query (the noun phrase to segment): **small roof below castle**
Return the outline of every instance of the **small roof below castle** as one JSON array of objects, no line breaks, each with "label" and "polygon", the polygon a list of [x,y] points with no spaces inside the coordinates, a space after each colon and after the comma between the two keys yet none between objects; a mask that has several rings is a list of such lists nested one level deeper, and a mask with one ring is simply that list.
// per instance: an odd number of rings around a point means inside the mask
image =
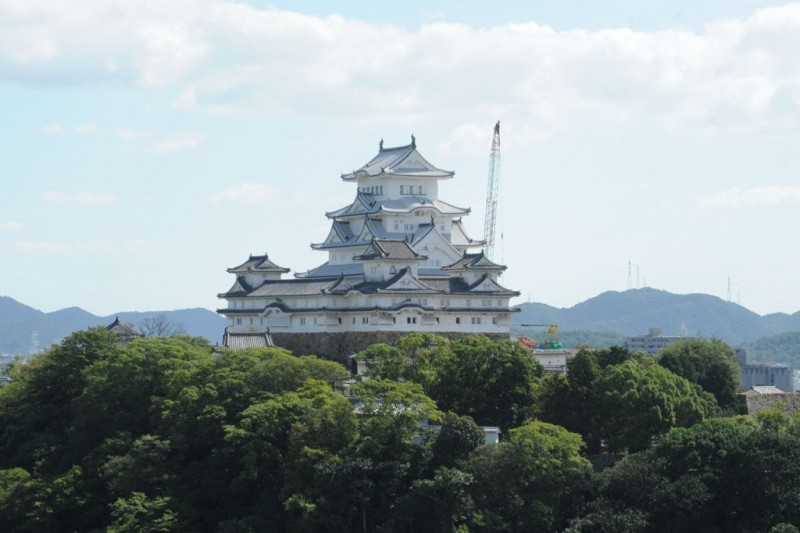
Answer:
[{"label": "small roof below castle", "polygon": [[363,254],[352,258],[359,261],[378,260],[401,261],[409,261],[424,260],[428,257],[416,253],[406,240],[384,240],[374,239]]},{"label": "small roof below castle", "polygon": [[481,271],[496,271],[505,270],[507,267],[495,263],[486,257],[483,251],[475,254],[465,253],[461,259],[450,265],[444,267],[441,269],[448,271],[460,271],[464,270]]},{"label": "small roof below castle", "polygon": [[235,333],[226,331],[224,335],[223,343],[225,347],[235,350],[250,348],[261,348],[274,347],[273,341],[268,333]]},{"label": "small roof below castle", "polygon": [[454,176],[454,172],[440,169],[429,163],[416,149],[416,143],[412,134],[412,142],[408,145],[396,147],[384,148],[381,140],[378,154],[367,163],[359,169],[341,176],[344,181],[354,181],[360,174],[372,177],[384,174],[388,175],[421,178],[446,179]]},{"label": "small roof below castle", "polygon": [[785,394],[785,392],[774,386],[753,386],[748,390],[741,394],[748,397],[751,396],[767,395],[778,394]]},{"label": "small roof below castle", "polygon": [[240,265],[238,266],[227,269],[227,272],[232,273],[257,272],[275,272],[284,273],[289,272],[290,269],[281,267],[269,260],[268,255],[265,254],[260,256],[256,256],[250,255],[249,259]]},{"label": "small roof below castle", "polygon": [[126,342],[139,337],[143,337],[143,335],[134,329],[131,325],[121,322],[117,316],[113,322],[106,327],[106,329],[114,333],[122,340]]}]

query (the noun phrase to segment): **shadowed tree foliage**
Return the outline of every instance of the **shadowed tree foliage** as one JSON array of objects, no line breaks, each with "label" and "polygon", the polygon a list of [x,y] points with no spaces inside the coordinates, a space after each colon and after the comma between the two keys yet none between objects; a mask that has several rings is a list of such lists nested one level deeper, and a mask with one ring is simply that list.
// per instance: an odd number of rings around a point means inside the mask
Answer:
[{"label": "shadowed tree foliage", "polygon": [[573,515],[582,509],[584,492],[590,479],[591,465],[580,453],[584,445],[579,435],[569,432],[561,427],[535,420],[511,431],[508,441],[496,445],[477,449],[463,467],[475,480],[474,490],[475,512],[470,524],[478,530],[501,531],[561,531]]},{"label": "shadowed tree foliage", "polygon": [[[232,532],[249,531],[342,532],[545,531],[783,531],[800,521],[800,446],[797,418],[776,410],[738,419],[706,419],[716,405],[711,395],[645,357],[618,350],[580,353],[570,364],[570,376],[550,376],[540,385],[541,370],[527,352],[508,342],[475,337],[447,343],[424,335],[410,336],[399,349],[394,380],[373,378],[350,384],[348,397],[335,391],[347,373],[337,364],[276,349],[229,351],[215,355],[206,341],[187,337],[141,338],[124,345],[101,327],[74,334],[27,364],[12,364],[13,383],[0,388],[0,531],[125,531]],[[580,436],[560,426],[529,419],[538,399],[540,412],[581,428],[591,446],[605,438],[612,450],[639,450],[593,478]],[[483,432],[468,414],[505,427],[500,445],[483,445]],[[441,397],[439,407],[425,391],[425,383]]]},{"label": "shadowed tree foliage", "polygon": [[659,364],[694,383],[699,384],[704,390],[713,394],[722,409],[734,409],[736,404],[736,395],[740,387],[740,369],[737,363],[736,354],[730,346],[718,339],[688,339],[667,346],[662,352],[658,360]]},{"label": "shadowed tree foliage", "polygon": [[531,355],[529,351],[517,343],[505,340],[494,341],[484,336],[469,336],[450,343],[451,356],[436,359],[436,374],[430,388],[430,395],[442,409],[469,416],[479,425],[498,426],[504,431],[520,425],[532,416],[535,399],[535,389],[543,373],[542,367]]},{"label": "shadowed tree foliage", "polygon": [[690,426],[716,413],[717,407],[713,397],[688,381],[655,364],[652,358],[639,354],[631,355],[624,348],[594,351],[582,350],[568,363],[567,376],[553,375],[547,376],[539,393],[538,412],[542,419],[565,427],[582,435],[590,453],[600,452],[602,442],[612,451],[637,451],[648,447],[653,439],[675,427]]}]

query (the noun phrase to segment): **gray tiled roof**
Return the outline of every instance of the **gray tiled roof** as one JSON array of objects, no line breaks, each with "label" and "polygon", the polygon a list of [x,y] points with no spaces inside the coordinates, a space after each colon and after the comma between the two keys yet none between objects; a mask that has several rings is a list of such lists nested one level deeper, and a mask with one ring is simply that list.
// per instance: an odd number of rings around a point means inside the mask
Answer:
[{"label": "gray tiled roof", "polygon": [[464,228],[461,220],[454,220],[452,225],[451,238],[451,244],[455,247],[475,247],[485,245],[486,241],[484,240],[479,240],[471,239],[467,234]]},{"label": "gray tiled roof", "polygon": [[250,348],[260,348],[273,347],[274,345],[269,335],[265,333],[238,333],[226,332],[224,336],[223,342],[226,347],[234,350]]},{"label": "gray tiled roof", "polygon": [[416,253],[410,245],[404,240],[384,240],[374,239],[362,255],[354,257],[354,260],[374,260],[378,259],[407,261],[412,260],[424,260],[428,257]]},{"label": "gray tiled roof", "polygon": [[330,264],[327,262],[320,266],[303,273],[295,273],[296,278],[300,279],[319,278],[324,278],[329,279],[336,278],[340,276],[354,276],[363,275],[363,265],[359,263],[335,264]]},{"label": "gray tiled roof", "polygon": [[229,290],[227,292],[218,294],[218,297],[226,297],[245,296],[253,290],[253,289],[246,281],[242,276],[237,276],[236,280]]},{"label": "gray tiled roof", "polygon": [[334,221],[332,228],[333,230],[342,241],[348,241],[353,239],[354,235],[350,226],[349,222],[338,221]]},{"label": "gray tiled roof", "polygon": [[264,254],[263,256],[255,256],[251,255],[247,261],[238,266],[227,269],[228,272],[233,273],[238,273],[251,271],[260,272],[280,272],[282,273],[289,272],[290,269],[281,267],[269,260],[268,255]]},{"label": "gray tiled roof", "polygon": [[266,281],[260,286],[250,293],[249,296],[254,297],[274,297],[302,295],[315,295],[322,294],[324,289],[331,285],[332,279],[299,279]]},{"label": "gray tiled roof", "polygon": [[450,265],[443,267],[443,270],[470,270],[495,271],[506,270],[505,266],[494,263],[486,257],[483,251],[473,254],[465,253],[461,259]]},{"label": "gray tiled roof", "polygon": [[347,181],[355,179],[357,173],[363,172],[370,176],[377,176],[382,173],[418,177],[443,178],[451,178],[455,172],[435,168],[417,152],[415,143],[413,139],[411,144],[404,146],[384,148],[381,143],[378,154],[358,170],[342,175],[342,179]]},{"label": "gray tiled roof", "polygon": [[420,196],[405,196],[398,198],[377,200],[370,197],[370,201],[364,202],[354,202],[340,209],[326,213],[327,218],[333,218],[349,216],[360,216],[374,214],[381,212],[388,212],[405,213],[424,208],[434,208],[443,214],[456,216],[469,214],[471,209],[458,207],[438,199],[433,200]]}]

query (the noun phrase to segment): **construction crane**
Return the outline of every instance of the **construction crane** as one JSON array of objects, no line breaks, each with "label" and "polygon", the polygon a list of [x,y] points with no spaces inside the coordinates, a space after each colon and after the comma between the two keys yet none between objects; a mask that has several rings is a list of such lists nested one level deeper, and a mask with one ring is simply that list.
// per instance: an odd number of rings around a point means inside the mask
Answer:
[{"label": "construction crane", "polygon": [[489,259],[493,259],[495,243],[495,231],[499,190],[501,161],[500,154],[500,122],[498,121],[494,127],[494,132],[490,155],[485,214],[484,237],[486,243],[485,254]]}]

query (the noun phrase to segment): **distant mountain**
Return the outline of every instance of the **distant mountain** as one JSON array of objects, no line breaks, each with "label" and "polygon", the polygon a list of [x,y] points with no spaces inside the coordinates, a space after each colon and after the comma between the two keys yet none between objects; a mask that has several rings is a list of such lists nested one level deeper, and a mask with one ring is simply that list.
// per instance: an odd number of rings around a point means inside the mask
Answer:
[{"label": "distant mountain", "polygon": [[539,303],[520,304],[521,312],[514,316],[515,325],[558,323],[560,331],[566,332],[578,330],[615,333],[630,336],[647,334],[650,328],[660,328],[664,335],[684,335],[722,338],[733,345],[789,331],[800,331],[800,312],[791,315],[780,313],[761,316],[737,304],[725,301],[717,297],[703,294],[679,295],[651,288],[627,290],[623,292],[609,291],[569,308],[557,308]]},{"label": "distant mountain", "polygon": [[5,296],[0,296],[0,324],[29,319],[43,314],[42,312],[18,302],[12,298]]},{"label": "distant mountain", "polygon": [[796,369],[800,369],[800,331],[792,331],[769,337],[759,339],[744,344],[740,347],[747,349],[748,357],[751,361],[767,361],[787,364]]},{"label": "distant mountain", "polygon": [[121,321],[137,327],[145,320],[163,314],[172,322],[182,325],[188,335],[207,338],[213,345],[222,341],[225,319],[216,313],[206,309],[199,308],[168,311],[138,312],[122,312],[103,317],[97,316],[77,307],[72,307],[48,313],[34,309],[6,296],[0,296],[0,355],[29,354],[57,343],[73,332],[91,327],[109,325],[117,316]]},{"label": "distant mountain", "polygon": [[[541,303],[520,304],[521,312],[514,316],[513,334],[540,337],[547,331],[541,326],[525,327],[526,324],[558,324],[562,342],[567,346],[585,344],[604,346],[624,342],[624,337],[647,334],[650,328],[660,328],[665,335],[716,336],[735,346],[790,332],[800,332],[800,312],[792,314],[778,313],[761,316],[741,306],[716,297],[702,294],[677,295],[661,290],[646,288],[621,292],[609,291],[569,308],[558,308]],[[224,329],[224,318],[206,309],[187,309],[171,311],[122,312],[103,317],[96,316],[75,306],[50,313],[44,313],[5,296],[0,296],[0,354],[30,354],[37,343],[39,349],[45,349],[75,331],[93,326],[108,325],[118,316],[121,321],[137,326],[144,320],[163,314],[171,321],[182,324],[189,335],[205,337],[214,344],[221,342]],[[792,351],[791,338],[773,342],[783,347],[775,350]]]}]

